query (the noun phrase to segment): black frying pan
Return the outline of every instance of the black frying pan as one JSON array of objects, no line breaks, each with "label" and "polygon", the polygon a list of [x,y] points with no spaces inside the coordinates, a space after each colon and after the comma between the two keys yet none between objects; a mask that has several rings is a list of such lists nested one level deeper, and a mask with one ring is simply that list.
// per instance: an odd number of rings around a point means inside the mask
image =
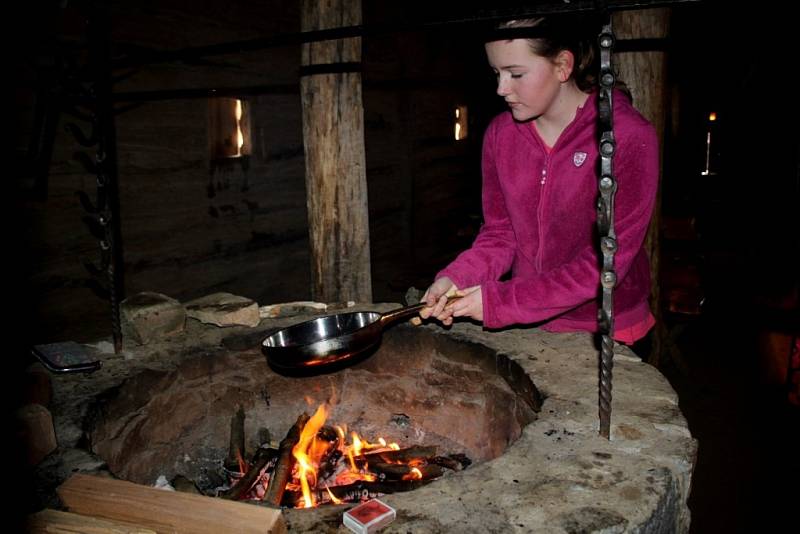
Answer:
[{"label": "black frying pan", "polygon": [[291,326],[274,333],[262,341],[262,349],[266,356],[270,365],[277,370],[289,372],[304,371],[308,373],[324,372],[364,356],[381,343],[383,329],[392,322],[415,315],[427,305],[422,303],[417,305],[396,309],[383,314],[373,311],[351,312],[321,317]]}]

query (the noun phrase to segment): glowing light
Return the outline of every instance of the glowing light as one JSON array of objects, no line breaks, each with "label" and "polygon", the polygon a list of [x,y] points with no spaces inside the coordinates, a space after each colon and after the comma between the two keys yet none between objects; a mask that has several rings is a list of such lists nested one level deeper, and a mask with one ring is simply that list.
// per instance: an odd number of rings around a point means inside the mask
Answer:
[{"label": "glowing light", "polygon": [[467,120],[467,106],[458,106],[455,110],[454,136],[456,141],[458,141],[466,138],[468,133]]}]

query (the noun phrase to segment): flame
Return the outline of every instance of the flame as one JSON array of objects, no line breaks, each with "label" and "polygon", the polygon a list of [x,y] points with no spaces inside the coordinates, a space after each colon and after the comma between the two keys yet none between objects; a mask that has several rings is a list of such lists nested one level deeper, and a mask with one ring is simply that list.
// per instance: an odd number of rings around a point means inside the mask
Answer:
[{"label": "flame", "polygon": [[242,155],[242,148],[244,145],[244,138],[241,124],[241,120],[243,115],[242,101],[240,99],[236,99],[236,103],[235,114],[236,119],[237,155],[238,156]]},{"label": "flame", "polygon": [[[401,449],[397,443],[388,443],[383,437],[379,437],[375,443],[371,443],[354,431],[350,431],[350,444],[346,440],[348,432],[346,425],[333,425],[339,440],[333,443],[328,438],[319,438],[318,433],[323,426],[329,413],[329,403],[322,403],[301,431],[300,439],[292,451],[296,461],[296,468],[293,474],[293,479],[287,483],[286,489],[293,491],[302,490],[303,500],[298,506],[305,508],[317,506],[315,490],[324,486],[328,493],[332,502],[338,504],[343,502],[330,491],[329,487],[349,484],[359,481],[377,481],[379,476],[368,471],[368,466],[363,455],[365,451],[377,452]],[[320,480],[318,470],[321,462],[332,453],[331,446],[336,446],[342,457],[346,457],[348,465],[327,480]],[[403,479],[410,480],[418,480],[423,476],[420,470],[410,464],[412,471]],[[306,396],[307,403],[313,400]],[[418,461],[413,464],[424,465]]]},{"label": "flame", "polygon": [[717,117],[717,116],[716,112],[711,112],[708,119],[711,123],[712,122],[716,121]]},{"label": "flame", "polygon": [[325,485],[325,487],[331,499],[334,504],[343,504],[343,501],[339,499],[332,493],[327,485]]},{"label": "flame", "polygon": [[243,475],[247,472],[248,468],[247,462],[242,458],[241,452],[237,447],[236,453],[236,457],[238,464],[240,474]]},{"label": "flame", "polygon": [[[301,437],[292,450],[293,454],[297,461],[299,478],[303,495],[304,505],[305,508],[313,507],[315,503],[310,487],[316,484],[317,471],[315,463],[309,455],[309,450],[313,448],[317,433],[324,423],[327,417],[328,410],[326,405],[322,404],[306,424],[301,433]],[[309,485],[309,477],[312,477],[313,483]]]},{"label": "flame", "polygon": [[423,477],[422,473],[417,467],[413,467],[410,472],[402,477],[402,480],[421,480]]}]

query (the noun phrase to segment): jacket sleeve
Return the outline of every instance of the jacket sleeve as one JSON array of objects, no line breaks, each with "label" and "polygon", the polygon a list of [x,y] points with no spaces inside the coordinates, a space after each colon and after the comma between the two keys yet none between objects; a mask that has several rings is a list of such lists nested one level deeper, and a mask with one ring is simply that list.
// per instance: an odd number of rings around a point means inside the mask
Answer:
[{"label": "jacket sleeve", "polygon": [[482,154],[482,205],[484,222],[471,248],[463,252],[450,264],[436,275],[437,279],[447,275],[458,288],[465,288],[497,280],[511,269],[516,247],[516,238],[506,208],[505,200],[500,184],[495,158],[496,128],[494,123],[487,131],[483,141]]},{"label": "jacket sleeve", "polygon": [[[529,277],[519,277],[503,282],[488,282],[483,285],[484,326],[491,328],[497,328],[514,324],[545,321],[596,298],[600,289],[599,279],[600,273],[599,244],[592,243],[586,245],[572,260],[550,271]],[[631,136],[625,145],[621,145],[613,166],[618,185],[614,201],[614,227],[617,237],[618,249],[613,260],[619,282],[624,279],[644,241],[655,201],[659,170],[658,155],[659,147],[654,128],[648,125],[646,129],[638,131],[639,135]]]}]

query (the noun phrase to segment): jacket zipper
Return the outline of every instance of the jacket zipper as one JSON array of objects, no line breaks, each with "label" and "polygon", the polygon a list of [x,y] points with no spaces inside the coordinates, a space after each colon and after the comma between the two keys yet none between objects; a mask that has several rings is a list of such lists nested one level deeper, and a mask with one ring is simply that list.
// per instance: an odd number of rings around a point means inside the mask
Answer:
[{"label": "jacket zipper", "polygon": [[536,267],[538,272],[542,272],[542,255],[544,238],[544,234],[542,224],[542,216],[545,199],[545,187],[547,179],[550,156],[548,153],[545,158],[544,165],[541,170],[540,179],[540,199],[537,211],[537,223],[539,231],[539,240],[536,258]]}]

